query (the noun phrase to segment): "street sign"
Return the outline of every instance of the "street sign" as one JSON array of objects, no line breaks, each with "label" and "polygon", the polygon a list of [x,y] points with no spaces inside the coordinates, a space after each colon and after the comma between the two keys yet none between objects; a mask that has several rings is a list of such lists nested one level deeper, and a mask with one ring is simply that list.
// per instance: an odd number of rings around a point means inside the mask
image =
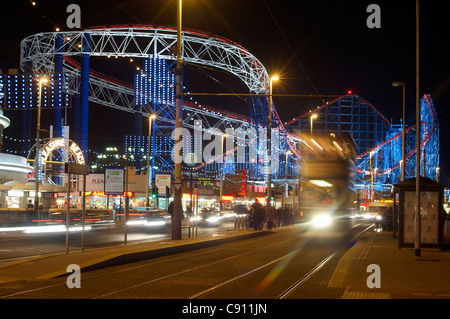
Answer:
[{"label": "street sign", "polygon": [[75,163],[65,163],[65,172],[67,173],[81,175],[88,175],[90,170],[88,165],[84,165]]},{"label": "street sign", "polygon": [[180,190],[182,183],[181,179],[180,178],[176,178],[174,184],[174,186],[177,191]]},{"label": "street sign", "polygon": [[128,181],[128,183],[136,183],[136,167],[127,167]]},{"label": "street sign", "polygon": [[166,187],[171,188],[171,180],[172,176],[169,174],[156,174],[155,179],[155,184],[158,188],[159,192],[159,194],[165,194],[166,192]]},{"label": "street sign", "polygon": [[121,168],[105,168],[105,179],[104,177],[105,193],[107,195],[122,195],[124,191],[124,170]]}]

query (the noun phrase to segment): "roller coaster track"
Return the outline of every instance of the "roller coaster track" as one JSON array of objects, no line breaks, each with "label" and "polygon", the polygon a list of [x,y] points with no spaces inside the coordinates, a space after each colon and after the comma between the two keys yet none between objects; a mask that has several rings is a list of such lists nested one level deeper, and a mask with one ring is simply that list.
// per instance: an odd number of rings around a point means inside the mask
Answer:
[{"label": "roller coaster track", "polygon": [[[91,57],[114,57],[143,58],[156,57],[171,61],[176,59],[172,49],[176,43],[176,29],[169,27],[133,26],[129,27],[119,26],[104,26],[78,31],[51,32],[35,34],[24,39],[21,44],[21,66],[23,70],[26,63],[31,63],[33,72],[36,76],[54,73],[54,59],[56,54],[60,54],[64,57],[63,72],[68,74],[68,83],[62,87],[68,87],[70,95],[80,92],[80,65],[74,58],[79,57],[87,50],[82,46],[89,45],[88,51]],[[268,94],[269,78],[267,71],[260,61],[247,50],[229,39],[199,31],[187,30],[183,32],[183,62],[198,64],[225,71],[238,77],[244,82],[251,92],[258,94]],[[90,69],[89,84],[89,100],[95,103],[129,112],[139,112],[148,117],[151,113],[150,106],[144,106],[142,111],[137,111],[133,86]],[[203,120],[205,129],[212,127],[216,128],[250,126],[252,120],[247,116],[216,108],[184,101],[185,116],[183,125],[188,128],[193,128],[193,119]],[[366,166],[370,156],[398,141],[403,134],[399,133],[355,158],[359,164],[357,170],[359,174],[368,175],[375,173]],[[423,121],[423,130],[422,147],[430,143],[438,128],[438,121],[430,96],[425,96],[425,102],[429,105],[423,109],[432,117],[432,121]],[[286,138],[286,146],[301,160],[297,145],[302,139],[288,131],[274,108],[273,117],[275,125]],[[381,171],[375,172],[377,176],[388,175],[401,166],[397,162]],[[383,120],[390,126],[389,122],[380,112],[370,105]],[[409,149],[406,159],[410,159],[417,150]],[[63,37],[63,46],[57,47],[56,42]],[[408,128],[407,134],[411,135],[415,130],[414,126]],[[327,105],[323,105],[318,111]]]},{"label": "roller coaster track", "polygon": [[[175,56],[172,52],[172,48],[176,43],[176,29],[168,27],[135,26],[128,27],[121,26],[95,27],[83,31],[51,32],[35,34],[24,39],[21,44],[21,65],[23,70],[26,62],[31,62],[33,71],[36,76],[54,73],[54,55],[61,54],[64,58],[63,72],[68,74],[68,85],[70,94],[80,93],[80,84],[81,64],[73,59],[82,54],[85,43],[89,43],[89,53],[91,57],[115,57],[146,58],[153,56],[168,60],[175,60]],[[269,78],[266,70],[256,57],[240,45],[223,37],[193,30],[185,30],[183,34],[183,62],[203,65],[224,70],[240,78],[248,87],[250,91],[259,94],[268,94]],[[133,113],[138,112],[135,108],[135,93],[132,85],[95,71],[89,70],[89,101],[102,105]],[[183,101],[184,109],[188,115],[183,119],[185,128],[193,128],[192,119],[199,119],[206,123],[206,127],[235,127],[251,125],[249,117],[228,111],[208,106]],[[301,139],[285,130],[283,123],[274,109],[273,117],[281,132],[287,139],[287,143],[293,153],[300,157],[298,150],[295,146]],[[150,107],[144,107],[142,112],[145,117],[152,113]],[[61,48],[56,45],[58,37],[63,37],[64,42]],[[165,119],[173,124],[171,119]]]},{"label": "roller coaster track", "polygon": [[[423,148],[432,138],[438,129],[438,120],[430,95],[425,95],[422,102],[422,119],[425,112],[429,112],[432,117],[432,123],[422,121],[420,126],[423,126],[423,136],[421,139],[422,141],[419,147]],[[380,144],[375,147],[369,151],[356,157],[356,161],[362,160],[367,157],[374,153],[378,152],[391,143],[395,143],[397,140],[402,138],[402,131],[391,138]],[[375,175],[384,175],[392,173],[395,169],[399,169],[401,164],[399,162],[397,165],[388,169],[381,173],[375,173]],[[405,157],[406,161],[410,159],[416,152],[418,148],[414,148],[408,152],[408,153]],[[371,171],[358,167],[357,172],[367,175],[371,175]],[[416,125],[413,125],[406,130],[406,134],[411,134],[416,132]]]}]

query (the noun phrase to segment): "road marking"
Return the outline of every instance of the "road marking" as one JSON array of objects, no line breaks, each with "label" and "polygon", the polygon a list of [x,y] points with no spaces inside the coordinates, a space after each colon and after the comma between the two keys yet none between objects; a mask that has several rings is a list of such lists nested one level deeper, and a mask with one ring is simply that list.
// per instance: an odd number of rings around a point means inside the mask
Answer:
[{"label": "road marking", "polygon": [[370,236],[369,240],[365,242],[364,246],[360,249],[358,254],[352,258],[355,260],[363,260],[367,259],[368,253],[370,249],[373,245],[375,238],[375,237],[377,233],[375,232],[373,232]]},{"label": "road marking", "polygon": [[349,268],[352,261],[354,257],[361,249],[362,245],[361,241],[357,241],[353,246],[341,259],[338,264],[328,285],[329,288],[342,287]]},{"label": "road marking", "polygon": [[327,287],[332,288],[340,287],[344,287],[344,282],[348,272],[350,266],[353,260],[362,260],[367,258],[368,252],[374,241],[376,233],[372,233],[370,239],[365,243],[361,240],[357,241],[349,251],[342,257],[337,266],[334,272],[332,277],[329,282]]},{"label": "road marking", "polygon": [[363,292],[350,292],[346,291],[342,299],[391,299],[391,294],[389,293],[383,293]]}]

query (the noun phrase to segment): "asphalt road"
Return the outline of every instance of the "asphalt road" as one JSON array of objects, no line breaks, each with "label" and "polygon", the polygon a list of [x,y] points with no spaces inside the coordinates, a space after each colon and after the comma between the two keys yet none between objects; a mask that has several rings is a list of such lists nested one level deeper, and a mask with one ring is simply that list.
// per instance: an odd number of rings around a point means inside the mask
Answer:
[{"label": "asphalt road", "polygon": [[[267,235],[213,247],[196,250],[148,260],[136,263],[116,266],[81,273],[81,288],[71,289],[67,287],[66,276],[49,280],[36,282],[17,282],[0,286],[0,297],[16,292],[13,298],[104,299],[183,299],[187,298],[200,299],[266,299],[289,298],[340,298],[344,293],[343,289],[331,289],[326,287],[340,259],[351,246],[353,241],[339,240],[335,238],[319,239],[312,238],[303,225],[295,225],[277,231]],[[351,237],[368,227],[370,223],[362,223],[354,229]]]},{"label": "asphalt road", "polygon": [[[54,253],[65,252],[66,248],[66,235],[65,228],[61,227],[60,231],[52,232],[50,228],[34,226],[33,229],[43,231],[36,233],[28,233],[24,230],[19,228],[11,229],[0,229],[0,264],[33,256],[50,254]],[[121,224],[111,224],[92,225],[90,230],[85,231],[85,249],[95,248],[109,246],[124,244],[124,226]],[[140,225],[128,225],[127,230],[127,243],[133,243],[144,242],[167,239],[171,238],[171,224],[164,226],[149,227]],[[198,229],[199,234],[216,232],[234,228],[234,221],[225,221],[219,224],[208,226],[201,225]],[[81,250],[81,231],[69,232],[69,247],[70,251],[77,251]],[[184,238],[188,236],[188,228],[182,230]]]}]

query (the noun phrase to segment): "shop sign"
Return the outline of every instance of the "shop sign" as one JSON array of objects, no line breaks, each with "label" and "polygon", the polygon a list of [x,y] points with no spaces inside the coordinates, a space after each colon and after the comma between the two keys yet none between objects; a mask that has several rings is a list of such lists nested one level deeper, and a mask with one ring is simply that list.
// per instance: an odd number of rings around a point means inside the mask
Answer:
[{"label": "shop sign", "polygon": [[[100,197],[106,197],[108,196],[105,192],[101,191],[86,191],[85,195],[87,196]],[[117,195],[115,196],[121,196],[126,197],[124,196],[130,197],[134,197],[134,193],[132,192],[124,192],[123,194]],[[83,196],[83,192],[80,192],[81,196]]]},{"label": "shop sign", "polygon": [[90,174],[86,176],[86,190],[89,191],[103,191],[105,190],[104,179],[104,174]]},{"label": "shop sign", "polygon": [[222,195],[222,200],[225,201],[234,201],[234,196],[230,196],[224,195],[223,197]]}]

